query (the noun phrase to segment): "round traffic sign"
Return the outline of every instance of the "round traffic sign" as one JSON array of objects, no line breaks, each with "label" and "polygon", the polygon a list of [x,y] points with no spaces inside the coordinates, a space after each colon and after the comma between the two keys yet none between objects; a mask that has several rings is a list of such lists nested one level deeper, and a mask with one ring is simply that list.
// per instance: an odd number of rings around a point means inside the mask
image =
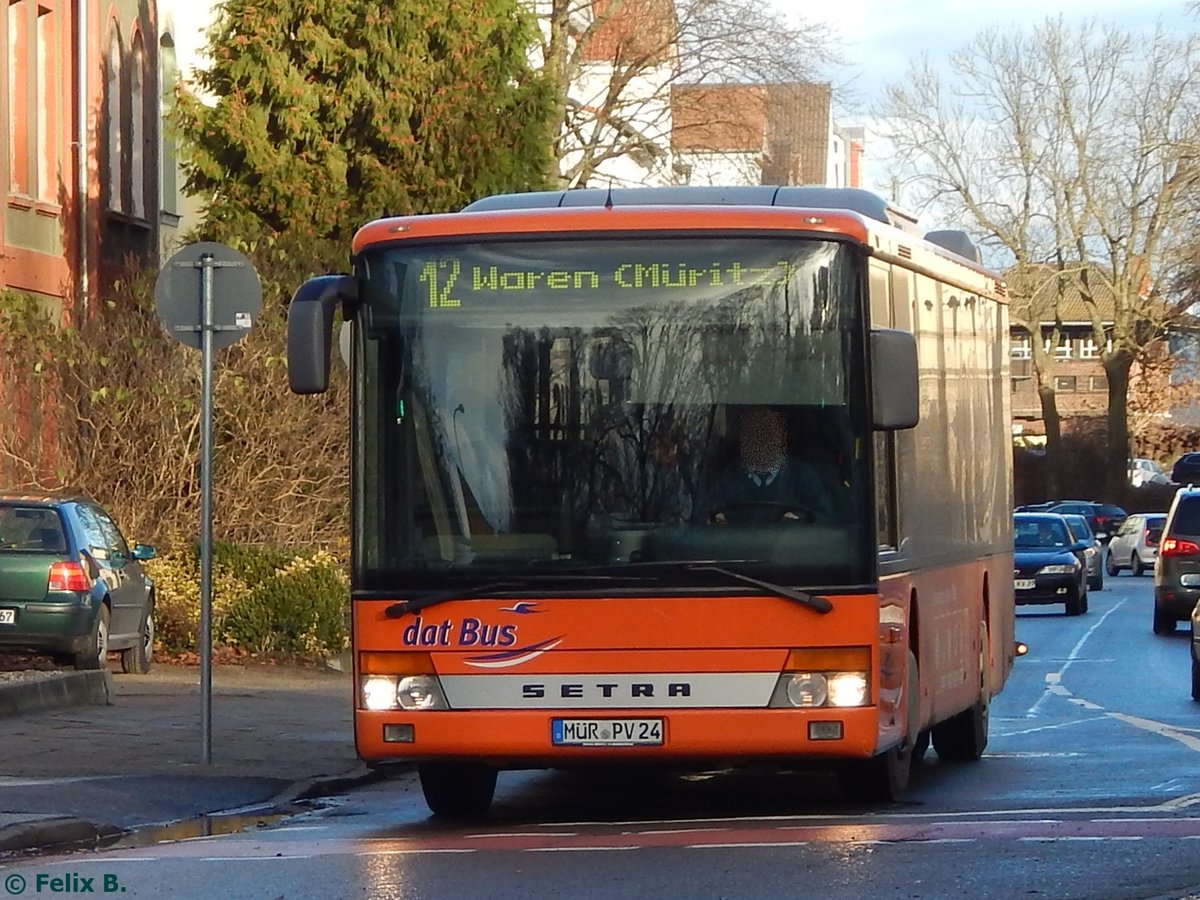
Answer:
[{"label": "round traffic sign", "polygon": [[261,307],[261,286],[254,267],[245,255],[223,244],[212,242],[198,242],[182,248],[162,266],[155,285],[156,310],[163,325],[171,335],[185,345],[198,349],[202,346],[206,273],[211,272],[211,306],[212,349],[220,349],[235,343],[248,331]]}]

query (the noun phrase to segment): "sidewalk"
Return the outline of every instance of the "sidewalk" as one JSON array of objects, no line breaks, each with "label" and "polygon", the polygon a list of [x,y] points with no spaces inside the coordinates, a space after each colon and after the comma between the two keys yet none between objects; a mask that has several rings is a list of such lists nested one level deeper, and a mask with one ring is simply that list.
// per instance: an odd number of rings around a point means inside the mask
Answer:
[{"label": "sidewalk", "polygon": [[[349,673],[258,665],[214,665],[212,681],[211,764],[202,762],[200,669],[156,664],[148,676],[112,674],[109,681],[111,705],[76,706],[0,716],[0,853],[114,834],[125,830],[252,806],[279,806],[304,797],[336,792],[372,776],[356,757],[351,722],[351,677]],[[0,695],[13,688],[0,683]]]}]

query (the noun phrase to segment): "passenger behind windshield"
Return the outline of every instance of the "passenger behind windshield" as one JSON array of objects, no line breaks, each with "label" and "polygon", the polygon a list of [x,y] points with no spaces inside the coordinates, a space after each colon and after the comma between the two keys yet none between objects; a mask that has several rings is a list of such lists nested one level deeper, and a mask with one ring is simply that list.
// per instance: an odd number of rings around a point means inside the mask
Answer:
[{"label": "passenger behind windshield", "polygon": [[742,411],[737,420],[738,457],[722,471],[706,492],[700,504],[700,521],[715,524],[741,524],[795,521],[800,522],[829,521],[833,519],[833,505],[816,467],[790,452],[787,417],[783,411],[772,407],[751,407]]}]

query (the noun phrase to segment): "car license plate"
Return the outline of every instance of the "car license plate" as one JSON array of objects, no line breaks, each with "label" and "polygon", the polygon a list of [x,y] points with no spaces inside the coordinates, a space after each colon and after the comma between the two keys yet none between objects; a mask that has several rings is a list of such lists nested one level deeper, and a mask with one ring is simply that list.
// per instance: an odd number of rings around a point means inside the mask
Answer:
[{"label": "car license plate", "polygon": [[1016,590],[1030,590],[1035,588],[1037,582],[1033,579],[1016,579],[1014,586]]},{"label": "car license plate", "polygon": [[0,625],[14,625],[16,622],[16,609],[0,609]]},{"label": "car license plate", "polygon": [[600,719],[588,718],[584,719],[552,719],[552,743],[556,746],[629,746],[663,745],[663,719]]}]

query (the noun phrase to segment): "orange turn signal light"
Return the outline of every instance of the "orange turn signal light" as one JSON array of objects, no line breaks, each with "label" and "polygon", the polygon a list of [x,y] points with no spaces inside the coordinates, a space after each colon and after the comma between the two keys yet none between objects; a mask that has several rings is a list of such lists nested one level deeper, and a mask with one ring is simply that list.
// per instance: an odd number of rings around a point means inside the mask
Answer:
[{"label": "orange turn signal light", "polygon": [[843,671],[870,671],[871,651],[869,647],[832,647],[830,648],[816,648],[794,649],[789,652],[784,670],[806,672]]},{"label": "orange turn signal light", "polygon": [[359,653],[359,673],[365,675],[425,675],[436,674],[429,652],[400,652],[364,651]]}]

